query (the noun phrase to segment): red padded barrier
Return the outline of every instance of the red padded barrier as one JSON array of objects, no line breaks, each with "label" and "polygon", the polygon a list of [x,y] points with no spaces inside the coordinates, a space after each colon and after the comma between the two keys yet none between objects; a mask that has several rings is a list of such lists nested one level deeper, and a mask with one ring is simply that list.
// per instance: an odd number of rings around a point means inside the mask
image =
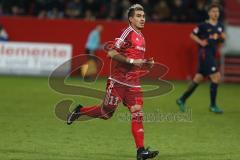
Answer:
[{"label": "red padded barrier", "polygon": [[[104,30],[102,34],[102,42],[106,42],[112,40],[119,35],[121,29],[122,29],[129,24],[117,21],[96,21],[74,20],[69,20],[63,19],[59,20],[39,19],[28,17],[0,17],[0,22],[6,29],[12,41],[46,42],[63,43],[69,43],[73,45],[73,56],[83,53],[85,44],[88,34],[97,24],[101,24],[104,26]],[[197,54],[197,46],[189,37],[189,35],[195,25],[191,24],[147,23],[143,33],[145,36],[147,49],[146,50],[146,57],[154,57],[155,61],[160,62],[169,67],[169,73],[165,77],[166,79],[177,80],[185,80],[194,74],[196,70]],[[106,63],[101,75],[106,77],[109,73],[108,69],[109,61],[105,56],[104,51],[98,51],[97,55],[104,59]]]}]

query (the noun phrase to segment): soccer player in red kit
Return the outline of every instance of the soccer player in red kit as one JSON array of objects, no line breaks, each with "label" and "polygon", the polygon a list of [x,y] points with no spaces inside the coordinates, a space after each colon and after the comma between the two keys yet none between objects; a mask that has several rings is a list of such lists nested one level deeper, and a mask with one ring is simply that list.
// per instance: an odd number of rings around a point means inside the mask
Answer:
[{"label": "soccer player in red kit", "polygon": [[140,80],[140,76],[144,73],[141,67],[146,66],[150,68],[154,62],[152,58],[148,60],[144,59],[145,47],[145,41],[143,35],[140,31],[144,28],[145,20],[145,15],[143,7],[139,4],[135,4],[129,8],[128,13],[129,27],[122,31],[121,35],[115,40],[114,44],[114,48],[108,50],[108,56],[110,57],[117,63],[111,72],[111,74],[107,81],[106,94],[102,104],[94,106],[87,107],[80,105],[77,106],[68,117],[67,124],[71,124],[81,116],[83,115],[95,118],[106,119],[110,119],[117,108],[118,104],[122,101],[124,105],[128,107],[129,111],[131,112],[132,122],[132,134],[134,138],[136,144],[137,152],[137,160],[144,160],[149,158],[153,158],[157,156],[159,152],[157,151],[152,151],[144,148],[144,139],[143,116],[142,112],[143,100],[143,95],[141,89]]}]

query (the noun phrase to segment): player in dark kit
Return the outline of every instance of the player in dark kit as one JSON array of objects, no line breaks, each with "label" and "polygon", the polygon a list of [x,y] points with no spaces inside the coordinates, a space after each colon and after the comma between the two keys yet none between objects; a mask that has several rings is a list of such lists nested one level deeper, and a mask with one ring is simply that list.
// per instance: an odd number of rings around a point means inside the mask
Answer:
[{"label": "player in dark kit", "polygon": [[210,87],[210,97],[211,103],[209,107],[209,111],[216,113],[223,113],[223,110],[222,110],[218,107],[216,103],[217,89],[220,82],[221,77],[216,61],[216,52],[219,46],[219,44],[223,43],[225,38],[224,28],[222,24],[218,21],[220,14],[220,6],[216,4],[212,4],[209,8],[208,10],[209,20],[197,26],[190,35],[193,40],[199,44],[199,50],[198,71],[193,80],[193,81],[188,88],[178,100],[176,101],[179,106],[181,111],[186,111],[185,101],[186,103],[186,101],[191,95],[197,87],[201,81],[203,81],[206,76],[210,78],[211,82]]},{"label": "player in dark kit", "polygon": [[[145,66],[149,66],[150,69],[154,62],[152,59],[148,60],[144,59],[145,47],[145,40],[141,31],[144,27],[145,21],[145,15],[143,7],[139,4],[135,4],[129,8],[128,13],[129,27],[123,30],[119,37],[114,41],[115,48],[108,50],[108,56],[110,57],[117,63],[107,81],[106,94],[102,104],[90,107],[86,107],[81,105],[77,106],[69,116],[68,115],[67,124],[72,124],[76,120],[83,115],[95,118],[108,119],[112,117],[119,103],[123,101],[124,105],[128,107],[129,111],[131,112],[132,122],[132,134],[134,138],[136,144],[137,152],[137,160],[144,160],[149,158],[153,158],[157,156],[159,152],[157,151],[152,151],[144,148],[144,139],[143,116],[142,112],[143,100],[143,95],[141,90],[140,81],[141,67]],[[126,43],[131,45],[127,47]]]}]

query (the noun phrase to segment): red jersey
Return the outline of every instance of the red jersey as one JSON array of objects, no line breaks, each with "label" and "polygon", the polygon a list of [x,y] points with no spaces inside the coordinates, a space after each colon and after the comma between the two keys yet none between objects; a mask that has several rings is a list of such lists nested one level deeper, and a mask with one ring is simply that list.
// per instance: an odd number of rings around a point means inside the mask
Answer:
[{"label": "red jersey", "polygon": [[[136,31],[130,26],[129,27],[123,30],[120,36],[120,37],[115,39],[115,48],[118,52],[126,57],[134,59],[144,59],[145,47],[145,40],[143,34]],[[111,68],[111,76],[108,78],[119,83],[132,87],[140,87],[140,78],[142,74],[144,74],[140,67],[134,66],[133,64],[129,64],[120,62],[116,62],[115,66]]]}]

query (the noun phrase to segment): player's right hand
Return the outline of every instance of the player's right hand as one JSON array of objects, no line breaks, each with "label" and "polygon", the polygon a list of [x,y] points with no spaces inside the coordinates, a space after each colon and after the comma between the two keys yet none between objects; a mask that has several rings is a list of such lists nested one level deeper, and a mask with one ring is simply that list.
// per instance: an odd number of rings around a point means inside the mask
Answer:
[{"label": "player's right hand", "polygon": [[200,44],[202,47],[206,47],[208,45],[208,41],[206,40],[202,40],[201,39]]}]

